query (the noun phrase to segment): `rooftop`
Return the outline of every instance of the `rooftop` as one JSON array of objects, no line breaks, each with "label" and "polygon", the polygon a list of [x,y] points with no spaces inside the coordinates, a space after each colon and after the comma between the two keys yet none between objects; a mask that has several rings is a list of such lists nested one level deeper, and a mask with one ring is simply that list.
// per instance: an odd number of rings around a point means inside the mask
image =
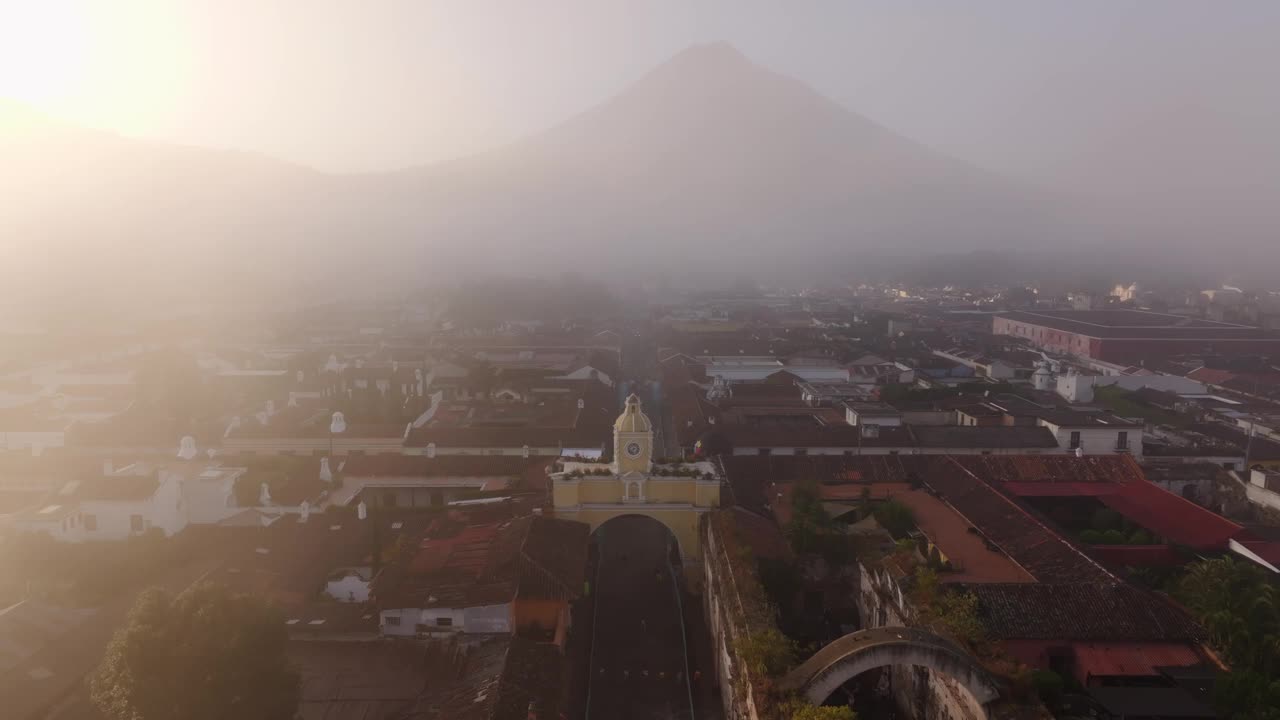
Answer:
[{"label": "rooftop", "polygon": [[1127,339],[1150,338],[1222,339],[1251,339],[1269,337],[1256,327],[1189,318],[1181,316],[1132,310],[1045,310],[1041,311],[1016,311],[1000,313],[999,317],[1096,338],[1122,338]]},{"label": "rooftop", "polygon": [[1161,596],[1121,582],[1076,582],[1020,584],[969,584],[965,589],[974,593],[979,600],[979,614],[984,624],[993,635],[1002,639],[1139,641],[1203,641],[1207,637],[1204,630],[1187,615]]}]

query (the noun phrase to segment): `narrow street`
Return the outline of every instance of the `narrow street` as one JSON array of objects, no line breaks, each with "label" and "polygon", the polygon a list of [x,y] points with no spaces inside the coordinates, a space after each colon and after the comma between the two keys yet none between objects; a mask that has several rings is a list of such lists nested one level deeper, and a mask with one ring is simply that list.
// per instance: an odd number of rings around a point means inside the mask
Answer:
[{"label": "narrow street", "polygon": [[692,720],[691,698],[685,652],[685,640],[674,578],[668,564],[668,531],[659,522],[640,517],[623,517],[611,521],[598,532],[600,559],[596,590],[596,612],[590,672],[587,719],[592,720]]}]

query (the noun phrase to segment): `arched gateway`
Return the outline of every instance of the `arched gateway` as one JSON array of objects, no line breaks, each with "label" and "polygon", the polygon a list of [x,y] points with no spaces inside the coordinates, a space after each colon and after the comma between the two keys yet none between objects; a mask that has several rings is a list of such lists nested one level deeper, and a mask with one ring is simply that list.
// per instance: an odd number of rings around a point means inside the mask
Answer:
[{"label": "arched gateway", "polygon": [[626,400],[625,408],[614,424],[613,462],[609,464],[566,461],[560,471],[552,475],[555,516],[589,523],[593,532],[610,519],[626,515],[642,515],[658,521],[670,529],[678,542],[685,568],[699,567],[701,555],[698,521],[700,515],[719,506],[720,482],[713,464],[706,462],[657,464],[653,462],[653,427],[648,417],[641,411],[639,398],[633,394]]},{"label": "arched gateway", "polygon": [[922,666],[954,678],[972,696],[976,710],[985,714],[985,706],[1000,696],[997,680],[969,654],[953,643],[928,631],[903,627],[882,627],[855,632],[844,636],[824,647],[785,677],[780,684],[783,690],[800,691],[812,704],[821,704],[848,680],[875,668],[896,665]]}]

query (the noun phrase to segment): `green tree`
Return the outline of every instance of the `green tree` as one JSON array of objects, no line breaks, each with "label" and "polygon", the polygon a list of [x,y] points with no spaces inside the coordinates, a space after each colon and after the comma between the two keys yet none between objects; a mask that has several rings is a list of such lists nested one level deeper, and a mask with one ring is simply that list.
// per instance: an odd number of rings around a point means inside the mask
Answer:
[{"label": "green tree", "polygon": [[941,584],[935,570],[919,566],[915,573],[913,595],[920,610],[920,617],[924,624],[934,630],[965,644],[975,650],[985,640],[985,628],[979,616],[979,602],[977,596],[971,592],[946,589]]},{"label": "green tree", "polygon": [[896,538],[901,538],[905,536],[916,527],[914,514],[911,508],[896,500],[889,500],[882,503],[873,512],[877,522]]},{"label": "green tree", "polygon": [[230,593],[225,587],[204,583],[175,596],[157,588],[142,593],[130,614],[126,625],[116,632],[100,665],[90,677],[91,698],[100,711],[111,720],[226,720],[285,720],[295,717],[299,702],[299,678],[289,665],[286,655],[287,636],[282,614],[257,599]]},{"label": "green tree", "polygon": [[1224,714],[1235,719],[1260,720],[1280,720],[1280,652],[1280,590],[1257,565],[1227,557],[1193,563],[1176,587],[1176,594],[1211,634],[1213,643],[1232,666],[1232,672],[1218,681],[1215,687],[1215,701]]},{"label": "green tree", "polygon": [[822,505],[821,497],[816,482],[809,480],[798,481],[792,492],[790,499],[792,515],[786,527],[786,535],[795,551],[801,553],[818,552],[822,546],[820,539],[825,532],[832,528],[833,524]]},{"label": "green tree", "polygon": [[768,677],[777,677],[789,670],[795,662],[796,650],[794,643],[775,627],[753,632],[743,637],[739,645],[739,651],[743,661],[750,671],[759,676]]},{"label": "green tree", "polygon": [[784,720],[857,720],[857,716],[852,709],[846,706],[815,706],[803,700],[792,700],[783,705],[781,715]]},{"label": "green tree", "polygon": [[1100,531],[1117,530],[1121,527],[1123,520],[1119,513],[1109,508],[1101,508],[1094,512],[1092,523],[1093,528]]}]

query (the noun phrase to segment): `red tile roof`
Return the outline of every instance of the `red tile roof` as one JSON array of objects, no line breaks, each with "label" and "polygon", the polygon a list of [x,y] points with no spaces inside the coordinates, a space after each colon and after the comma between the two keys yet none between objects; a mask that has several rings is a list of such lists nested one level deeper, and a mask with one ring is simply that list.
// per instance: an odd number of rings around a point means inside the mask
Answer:
[{"label": "red tile roof", "polygon": [[996,639],[1028,639],[1070,641],[1136,641],[1197,642],[1206,638],[1205,631],[1184,612],[1161,596],[1120,582],[1068,582],[1064,583],[998,584],[969,584],[963,588],[977,596],[979,618]]},{"label": "red tile roof", "polygon": [[1121,486],[1115,483],[1065,482],[1006,482],[1001,487],[1005,492],[1020,497],[1093,497],[1117,493]]},{"label": "red tile roof", "polygon": [[1042,582],[1113,582],[1116,578],[1014,501],[1006,497],[953,457],[946,455],[920,473],[925,483],[936,491],[991,541]]},{"label": "red tile roof", "polygon": [[1265,561],[1276,567],[1280,567],[1280,542],[1263,540],[1249,540],[1245,541],[1239,541],[1242,546]]},{"label": "red tile roof", "polygon": [[1218,550],[1226,548],[1229,540],[1242,532],[1241,526],[1177,495],[1172,494],[1149,482],[1143,481],[1124,484],[1118,493],[1099,496],[1101,501],[1133,522],[1175,543],[1202,550]]},{"label": "red tile roof", "polygon": [[1136,677],[1159,676],[1159,667],[1186,667],[1198,665],[1204,661],[1192,646],[1186,643],[1115,642],[1072,643],[1078,667],[1083,676],[1105,677],[1130,676]]},{"label": "red tile roof", "polygon": [[969,521],[949,507],[945,502],[920,489],[895,495],[895,499],[912,509],[917,526],[952,564],[955,570],[942,576],[948,582],[990,582],[1013,583],[1035,582],[1035,578],[1005,554],[987,545],[982,537],[970,531]]}]

